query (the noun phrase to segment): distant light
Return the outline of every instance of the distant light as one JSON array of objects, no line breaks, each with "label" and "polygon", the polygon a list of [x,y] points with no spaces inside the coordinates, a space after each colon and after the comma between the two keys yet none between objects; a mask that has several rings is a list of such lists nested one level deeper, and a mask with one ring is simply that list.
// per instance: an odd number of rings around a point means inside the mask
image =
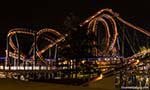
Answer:
[{"label": "distant light", "polygon": [[83,65],[86,61],[87,60],[82,60],[81,62]]},{"label": "distant light", "polygon": [[95,81],[101,80],[103,77],[102,73],[101,75],[94,80]]}]

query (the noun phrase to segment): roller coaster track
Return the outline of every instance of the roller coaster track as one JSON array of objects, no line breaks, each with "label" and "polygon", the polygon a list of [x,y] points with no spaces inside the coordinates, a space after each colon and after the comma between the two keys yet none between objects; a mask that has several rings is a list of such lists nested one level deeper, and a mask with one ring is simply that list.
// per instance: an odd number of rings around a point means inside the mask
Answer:
[{"label": "roller coaster track", "polygon": [[[84,21],[84,22],[79,25],[82,26],[88,23],[88,29],[87,34],[92,33],[94,33],[96,36],[97,25],[95,25],[99,22],[102,23],[106,32],[106,44],[105,44],[106,46],[104,50],[101,52],[105,52],[105,54],[107,50],[110,51],[111,51],[111,50],[114,46],[115,45],[118,33],[118,29],[116,25],[116,21],[115,21],[114,17],[116,18],[124,24],[140,32],[146,34],[144,35],[150,36],[150,32],[147,30],[145,30],[126,21],[120,17],[119,18],[119,14],[115,13],[110,9],[106,9],[108,8],[104,9],[103,9],[98,12]],[[113,69],[111,69],[107,71],[103,72],[98,76],[95,78],[94,78],[86,83],[82,84],[85,85],[92,82],[98,81],[110,75],[113,75],[114,74],[114,70],[116,71],[117,70],[117,71],[128,68],[128,67],[138,65],[140,61],[141,58],[143,58],[143,56],[150,53],[150,49],[145,49],[147,50],[144,50],[134,54],[135,55],[130,56],[126,58],[123,58],[124,61],[127,61],[127,64],[122,66],[118,65],[120,67]],[[111,43],[110,45],[110,40],[111,36],[110,34],[109,27],[105,19],[107,18],[111,23],[114,31],[113,35],[113,39]],[[107,12],[107,14],[103,14],[105,13],[103,12]],[[128,64],[129,60],[131,60],[130,63],[129,62]],[[109,12],[111,15],[108,14]],[[109,50],[108,48],[109,46]]]},{"label": "roller coaster track", "polygon": [[[105,49],[101,52],[104,53],[106,50],[108,50],[108,47],[109,47],[109,41],[110,41],[110,32],[109,32],[109,27],[105,19],[102,18],[94,19],[91,22],[90,21],[88,26],[88,31],[87,31],[87,34],[90,34],[92,32],[92,33],[96,34],[95,31],[96,30],[96,24],[97,22],[96,22],[98,20],[98,21],[101,21],[104,26],[106,32],[108,32],[106,34],[107,37],[106,37],[107,39],[106,39],[106,46]],[[95,42],[93,42],[93,45],[95,45]],[[92,29],[90,29],[92,27]],[[92,26],[93,26],[93,27]]]},{"label": "roller coaster track", "polygon": [[140,62],[141,55],[142,56],[148,54],[150,54],[150,49],[145,49],[147,50],[144,50],[135,54],[132,56],[126,58],[122,58],[125,59],[123,60],[129,62],[130,59],[131,60],[133,61],[130,61],[131,62],[123,65],[116,65],[119,67],[116,67],[101,73],[101,74],[89,81],[81,85],[83,86],[88,84],[94,82],[98,81],[110,76],[115,74],[115,72],[120,71],[121,69],[121,71],[128,68],[132,66],[138,65]]},{"label": "roller coaster track", "polygon": [[[10,53],[9,54],[9,56],[15,59],[19,58],[18,57],[18,44],[20,43],[17,43],[17,46],[15,45],[12,37],[17,34],[21,34],[30,35],[34,37],[36,34],[36,43],[39,39],[40,36],[41,38],[41,36],[49,42],[49,44],[45,46],[45,47],[40,50],[38,49],[36,52],[37,56],[44,62],[46,61],[43,60],[42,53],[43,53],[48,49],[52,47],[65,39],[65,36],[64,36],[55,30],[54,29],[46,28],[42,29],[37,32],[33,32],[32,30],[29,30],[25,28],[16,28],[12,29],[8,32],[7,37],[8,41],[9,39],[9,44],[13,50],[13,52],[6,50],[6,54]],[[46,37],[43,35],[45,33],[49,33],[54,35],[55,37],[55,38],[50,36]],[[26,56],[26,55],[22,53],[20,56],[20,60],[23,60],[24,62],[24,60]],[[32,49],[35,44],[35,42],[34,42],[31,44],[32,46],[30,50]],[[33,58],[33,56],[30,57]]]},{"label": "roller coaster track", "polygon": [[[144,29],[134,25],[126,21],[119,16],[120,15],[112,11],[112,9],[104,8],[106,9],[103,9],[99,11],[95,14],[87,19],[82,23],[80,23],[80,26],[82,26],[88,23],[88,29],[87,34],[91,33],[95,33],[93,34],[96,35],[97,25],[98,22],[102,23],[106,32],[106,37],[105,48],[100,52],[104,54],[101,55],[103,55],[107,54],[107,52],[111,51],[113,48],[116,42],[116,41],[118,34],[118,30],[115,19],[117,19],[124,24],[140,32],[146,34],[144,35],[150,36],[150,32],[148,30],[144,30]],[[113,30],[113,36],[110,35],[110,30],[108,24],[108,22],[106,22],[109,20],[110,24],[111,23]],[[110,39],[112,36],[112,41],[110,41]],[[93,41],[94,42],[93,45],[95,45],[95,42]],[[108,20],[106,21],[105,19],[109,19]]]},{"label": "roller coaster track", "polygon": [[[14,51],[8,50],[6,50],[6,55],[13,58],[14,59],[18,59],[23,61],[24,63],[26,56],[22,51],[19,59],[19,44],[16,39],[16,43],[13,41],[15,41],[13,37],[16,35],[16,36],[20,34],[30,35],[31,36],[36,37],[31,44],[31,47],[29,51],[30,52],[35,49],[34,47],[36,47],[36,54],[40,60],[41,61],[45,63],[43,64],[47,64],[48,63],[44,60],[45,58],[41,55],[45,52],[50,48],[51,48],[59,43],[65,39],[65,36],[64,36],[55,30],[54,29],[46,28],[40,30],[36,32],[34,32],[31,30],[24,28],[14,28],[9,31],[7,35],[8,43],[12,49]],[[124,24],[144,34],[148,36],[150,36],[150,32],[132,24],[126,21],[119,16],[120,15],[114,12],[110,9],[106,8],[99,11],[95,14],[87,19],[82,23],[79,25],[82,26],[88,23],[88,27],[87,34],[97,35],[98,25],[96,25],[100,22],[104,27],[106,38],[105,45],[104,49],[99,53],[103,56],[104,54],[104,56],[111,51],[115,46],[119,32],[118,34],[118,31],[116,19],[123,23]],[[144,50],[126,58],[123,58],[123,62],[124,61],[130,62],[129,61],[131,62],[123,65],[117,65],[117,67],[112,67],[110,70],[103,72],[98,76],[87,82],[88,83],[100,80],[110,75],[114,74],[114,70],[118,70],[117,71],[128,68],[128,67],[136,65],[139,63],[141,58],[143,58],[143,56],[150,53],[150,49],[146,49],[148,50]],[[39,49],[38,45],[36,46],[36,45],[38,41],[41,37],[45,39],[49,44],[45,45],[42,49]],[[33,60],[26,61],[32,64],[32,61],[34,60],[34,56],[33,54],[29,57],[33,59]],[[95,44],[94,39],[92,43],[94,47]],[[47,35],[47,33],[53,34],[52,35]],[[111,23],[111,28],[109,27],[110,25]],[[112,32],[111,30],[112,27]],[[106,68],[108,68],[107,66]],[[86,84],[85,82],[84,84]]]},{"label": "roller coaster track", "polygon": [[150,49],[145,49],[147,50],[144,50],[135,54],[132,56],[125,58],[128,59],[132,59],[135,58],[133,59],[139,58],[146,55],[146,54],[150,54]]},{"label": "roller coaster track", "polygon": [[[111,51],[115,44],[117,37],[118,34],[117,27],[116,23],[112,16],[105,14],[103,14],[98,17],[90,21],[88,28],[93,27],[92,29],[92,33],[93,31],[95,34],[96,30],[96,27],[97,21],[103,22],[101,23],[105,26],[106,34],[107,35],[106,38],[107,38],[106,41],[106,46],[104,50],[103,49],[102,53],[107,51],[107,52]],[[112,42],[110,45],[109,41],[110,43],[110,34],[109,27],[105,19],[103,19],[103,17],[108,19],[111,23],[114,31],[113,36]],[[88,30],[88,34],[90,31],[91,30]],[[109,44],[110,46],[108,50],[108,48]],[[94,26],[91,25],[92,23],[93,25]]]},{"label": "roller coaster track", "polygon": [[34,35],[34,33],[27,31],[29,29],[21,28],[17,28],[10,30],[7,35],[7,36],[9,39],[9,43],[11,47],[12,47],[14,51],[18,51],[17,48],[13,42],[12,37],[14,35],[18,33],[26,34],[30,35]]},{"label": "roller coaster track", "polygon": [[131,27],[134,28],[134,29],[139,31],[149,36],[150,36],[150,32],[147,30],[145,30],[128,22],[121,18],[118,13],[113,12],[112,9],[107,8],[103,9],[99,11],[95,14],[87,19],[82,23],[80,23],[80,26],[82,26],[89,22],[93,19],[97,17],[100,17],[98,16],[105,12],[107,12],[111,14],[123,23],[126,24],[126,25]]}]

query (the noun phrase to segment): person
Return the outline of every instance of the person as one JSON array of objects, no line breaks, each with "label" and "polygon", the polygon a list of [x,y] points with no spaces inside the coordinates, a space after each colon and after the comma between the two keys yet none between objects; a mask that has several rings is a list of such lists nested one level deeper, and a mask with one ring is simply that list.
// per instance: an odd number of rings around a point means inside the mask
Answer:
[{"label": "person", "polygon": [[133,86],[136,86],[136,76],[134,74],[132,77],[132,82]]},{"label": "person", "polygon": [[146,79],[145,86],[149,86],[149,77],[147,75]]},{"label": "person", "polygon": [[115,79],[115,85],[116,89],[120,88],[120,76],[117,76]]},{"label": "person", "polygon": [[136,75],[136,86],[139,86],[140,76],[138,75]]},{"label": "person", "polygon": [[124,74],[122,77],[122,86],[126,86],[127,78]]},{"label": "person", "polygon": [[132,76],[128,76],[128,85],[131,86],[132,86]]}]

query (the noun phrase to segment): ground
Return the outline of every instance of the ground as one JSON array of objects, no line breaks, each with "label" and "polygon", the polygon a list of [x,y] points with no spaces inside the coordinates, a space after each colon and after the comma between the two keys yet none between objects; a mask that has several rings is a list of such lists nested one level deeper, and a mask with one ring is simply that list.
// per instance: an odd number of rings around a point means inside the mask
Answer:
[{"label": "ground", "polygon": [[46,83],[36,82],[24,81],[9,79],[0,79],[0,90],[109,90],[111,89],[96,88],[90,87],[86,86],[88,87],[78,86],[74,86],[66,85],[58,84]]}]

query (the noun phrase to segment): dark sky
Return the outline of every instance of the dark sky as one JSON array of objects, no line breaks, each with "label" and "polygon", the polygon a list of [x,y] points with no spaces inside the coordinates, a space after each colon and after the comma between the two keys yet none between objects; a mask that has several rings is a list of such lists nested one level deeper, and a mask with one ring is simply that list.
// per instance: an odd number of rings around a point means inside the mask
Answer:
[{"label": "dark sky", "polygon": [[39,27],[48,27],[61,30],[60,26],[63,22],[68,14],[71,12],[75,13],[78,17],[81,17],[85,19],[95,13],[99,10],[103,8],[111,8],[116,12],[120,13],[120,16],[124,18],[124,19],[137,25],[143,28],[148,29],[150,28],[150,9],[149,0],[6,0],[0,3],[0,12],[1,10],[0,17],[0,37],[1,43],[0,47],[2,51],[5,50],[6,36],[7,33],[10,29],[18,27],[29,27],[35,29]]}]

